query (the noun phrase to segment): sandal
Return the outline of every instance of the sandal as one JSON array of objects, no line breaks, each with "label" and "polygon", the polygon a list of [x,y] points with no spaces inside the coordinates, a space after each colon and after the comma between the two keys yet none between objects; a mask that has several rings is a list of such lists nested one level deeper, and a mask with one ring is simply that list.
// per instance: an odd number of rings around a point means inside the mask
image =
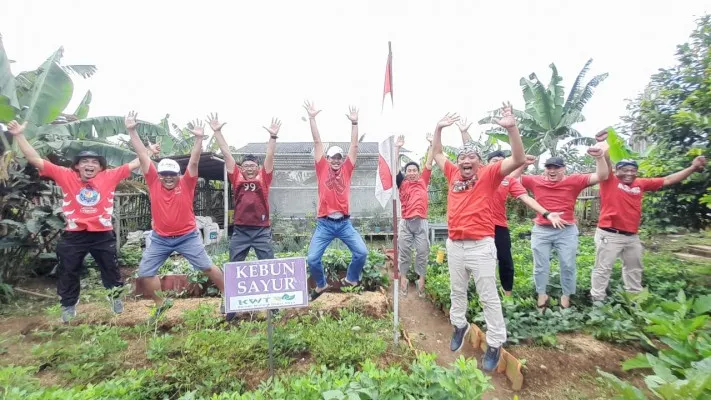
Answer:
[{"label": "sandal", "polygon": [[549,305],[549,299],[550,299],[548,295],[545,295],[545,299],[543,303],[537,302],[537,306],[539,313],[543,314],[546,308],[547,309]]},{"label": "sandal", "polygon": [[418,295],[421,298],[425,297],[424,287],[420,287],[419,280],[415,282],[416,287]]},{"label": "sandal", "polygon": [[310,295],[310,301],[314,301],[330,288],[330,286],[328,284],[319,290],[319,288],[313,289]]},{"label": "sandal", "polygon": [[409,285],[404,288],[400,287],[400,292],[399,290],[400,295],[404,298],[407,297],[408,289],[408,288]]}]

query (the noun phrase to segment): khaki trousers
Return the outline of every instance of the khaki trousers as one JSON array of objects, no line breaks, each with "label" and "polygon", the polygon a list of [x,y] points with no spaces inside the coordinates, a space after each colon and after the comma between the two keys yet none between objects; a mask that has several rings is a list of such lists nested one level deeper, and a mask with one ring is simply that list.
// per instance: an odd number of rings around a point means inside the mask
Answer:
[{"label": "khaki trousers", "polygon": [[642,260],[643,247],[638,235],[631,236],[604,231],[598,228],[595,233],[596,255],[595,264],[591,278],[591,296],[594,302],[605,300],[606,292],[615,262],[618,257],[623,261],[622,276],[625,290],[631,293],[638,293],[643,289],[641,284],[643,267]]},{"label": "khaki trousers", "polygon": [[500,300],[498,294],[495,275],[497,254],[493,236],[479,240],[447,240],[447,250],[451,292],[450,297],[451,301],[450,316],[451,323],[458,328],[467,327],[466,313],[468,305],[467,293],[471,276],[473,276],[477,292],[482,306],[487,328],[486,336],[488,346],[499,347],[507,340],[507,333]]}]

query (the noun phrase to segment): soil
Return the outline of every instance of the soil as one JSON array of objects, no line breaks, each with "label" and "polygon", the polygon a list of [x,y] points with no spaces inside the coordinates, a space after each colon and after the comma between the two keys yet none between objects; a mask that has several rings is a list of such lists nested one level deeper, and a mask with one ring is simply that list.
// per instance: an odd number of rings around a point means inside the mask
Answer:
[{"label": "soil", "polygon": [[[619,347],[597,340],[586,334],[577,333],[568,335],[558,335],[559,343],[556,348],[533,346],[506,346],[507,350],[524,364],[522,371],[524,378],[524,385],[520,392],[513,392],[510,383],[504,375],[495,373],[491,376],[494,389],[485,394],[484,399],[511,399],[515,394],[522,400],[534,399],[601,398],[609,398],[604,389],[596,380],[598,368],[636,382],[633,375],[622,372],[620,366],[621,362],[636,355],[637,350],[630,347]],[[437,362],[443,366],[448,366],[461,356],[468,358],[475,357],[479,363],[483,354],[480,350],[472,348],[468,340],[460,352],[454,353],[448,348],[453,329],[447,316],[427,299],[418,297],[414,285],[410,284],[407,297],[399,299],[400,320],[415,350],[438,354]]]}]

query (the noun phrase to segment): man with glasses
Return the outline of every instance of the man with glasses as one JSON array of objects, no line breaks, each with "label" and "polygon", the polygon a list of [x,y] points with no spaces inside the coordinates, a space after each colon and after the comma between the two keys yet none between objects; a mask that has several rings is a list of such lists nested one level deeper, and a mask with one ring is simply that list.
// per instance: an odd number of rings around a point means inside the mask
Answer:
[{"label": "man with glasses", "polygon": [[184,176],[180,174],[180,167],[176,161],[169,159],[162,159],[156,167],[147,155],[143,144],[136,130],[137,123],[136,114],[132,111],[125,119],[125,124],[130,136],[130,142],[139,155],[141,169],[144,174],[151,201],[151,211],[153,223],[150,246],[145,250],[139,266],[138,276],[143,288],[143,294],[155,302],[156,308],[150,322],[155,322],[159,316],[172,306],[172,301],[167,301],[156,294],[161,288],[160,281],[156,275],[160,267],[173,252],[179,253],[196,269],[206,274],[222,293],[224,289],[222,271],[213,264],[205,249],[197,229],[193,207],[194,194],[198,178],[198,168],[204,135],[204,124],[200,121],[195,121],[189,125],[190,132],[196,137]]},{"label": "man with glasses", "polygon": [[[606,297],[606,292],[615,261],[619,257],[622,261],[622,276],[625,290],[630,293],[638,293],[643,289],[641,284],[643,268],[642,259],[643,247],[638,234],[641,218],[643,192],[655,191],[683,181],[694,173],[703,171],[706,164],[706,157],[700,156],[694,159],[688,168],[662,178],[638,178],[638,164],[635,160],[624,159],[616,163],[614,173],[607,180],[600,183],[600,194],[601,210],[595,235],[596,253],[595,265],[591,275],[591,296],[594,301],[603,301]],[[610,159],[608,155],[604,158],[610,169],[612,164]],[[598,136],[598,140],[604,140],[606,132]]]},{"label": "man with glasses", "polygon": [[344,158],[344,150],[337,146],[331,146],[324,156],[324,149],[316,123],[315,117],[322,111],[316,109],[313,103],[307,101],[304,105],[308,115],[314,143],[314,153],[316,172],[318,183],[318,199],[317,224],[308,249],[307,260],[311,273],[317,286],[311,295],[311,300],[318,298],[328,287],[322,264],[321,257],[330,243],[337,238],[344,242],[351,252],[352,257],[344,283],[353,286],[359,283],[367,255],[367,249],[363,240],[351,223],[349,212],[349,203],[351,179],[357,156],[358,144],[358,111],[355,107],[351,107],[346,115],[351,123],[351,139],[348,155]]},{"label": "man with glasses", "polygon": [[[132,170],[139,167],[139,159],[134,160],[117,168],[107,169],[107,163],[104,157],[92,151],[82,151],[74,158],[71,168],[60,167],[47,160],[43,160],[23,135],[28,122],[21,124],[12,120],[8,125],[8,130],[29,162],[40,171],[40,175],[54,180],[63,192],[62,209],[67,225],[57,245],[56,252],[59,263],[57,271],[57,292],[60,297],[62,322],[67,323],[75,317],[80,293],[80,273],[84,258],[89,252],[95,260],[99,268],[103,285],[107,290],[123,287],[118,262],[116,242],[112,221],[114,192],[120,181],[129,177]],[[119,289],[111,290],[108,298],[113,312],[118,314],[124,311]],[[151,158],[145,146],[141,150],[146,159]],[[151,155],[157,152],[157,145],[151,147]]]},{"label": "man with glasses", "polygon": [[450,319],[454,329],[450,345],[451,351],[459,351],[470,328],[466,315],[470,279],[473,274],[477,293],[482,304],[487,328],[486,336],[488,347],[482,361],[483,370],[490,372],[495,369],[499,360],[501,346],[506,342],[506,328],[496,285],[496,264],[495,229],[491,206],[492,200],[502,180],[525,163],[525,155],[523,145],[510,104],[504,104],[501,111],[501,119],[494,121],[508,131],[512,156],[496,163],[484,166],[476,148],[469,142],[458,150],[456,165],[449,160],[442,150],[441,131],[459,120],[459,116],[447,114],[436,125],[433,142],[433,152],[435,160],[449,182],[447,205],[448,233],[447,247],[451,292]]}]

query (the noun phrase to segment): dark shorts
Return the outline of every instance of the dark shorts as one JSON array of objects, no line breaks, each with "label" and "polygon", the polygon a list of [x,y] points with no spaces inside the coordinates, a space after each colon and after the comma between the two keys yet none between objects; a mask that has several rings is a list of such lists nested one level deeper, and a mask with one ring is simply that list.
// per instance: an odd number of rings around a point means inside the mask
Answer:
[{"label": "dark shorts", "polygon": [[232,234],[229,245],[230,249],[230,262],[245,261],[250,248],[254,248],[256,254],[258,259],[274,259],[274,254],[272,240],[272,233],[270,227],[261,227],[234,225]]}]

